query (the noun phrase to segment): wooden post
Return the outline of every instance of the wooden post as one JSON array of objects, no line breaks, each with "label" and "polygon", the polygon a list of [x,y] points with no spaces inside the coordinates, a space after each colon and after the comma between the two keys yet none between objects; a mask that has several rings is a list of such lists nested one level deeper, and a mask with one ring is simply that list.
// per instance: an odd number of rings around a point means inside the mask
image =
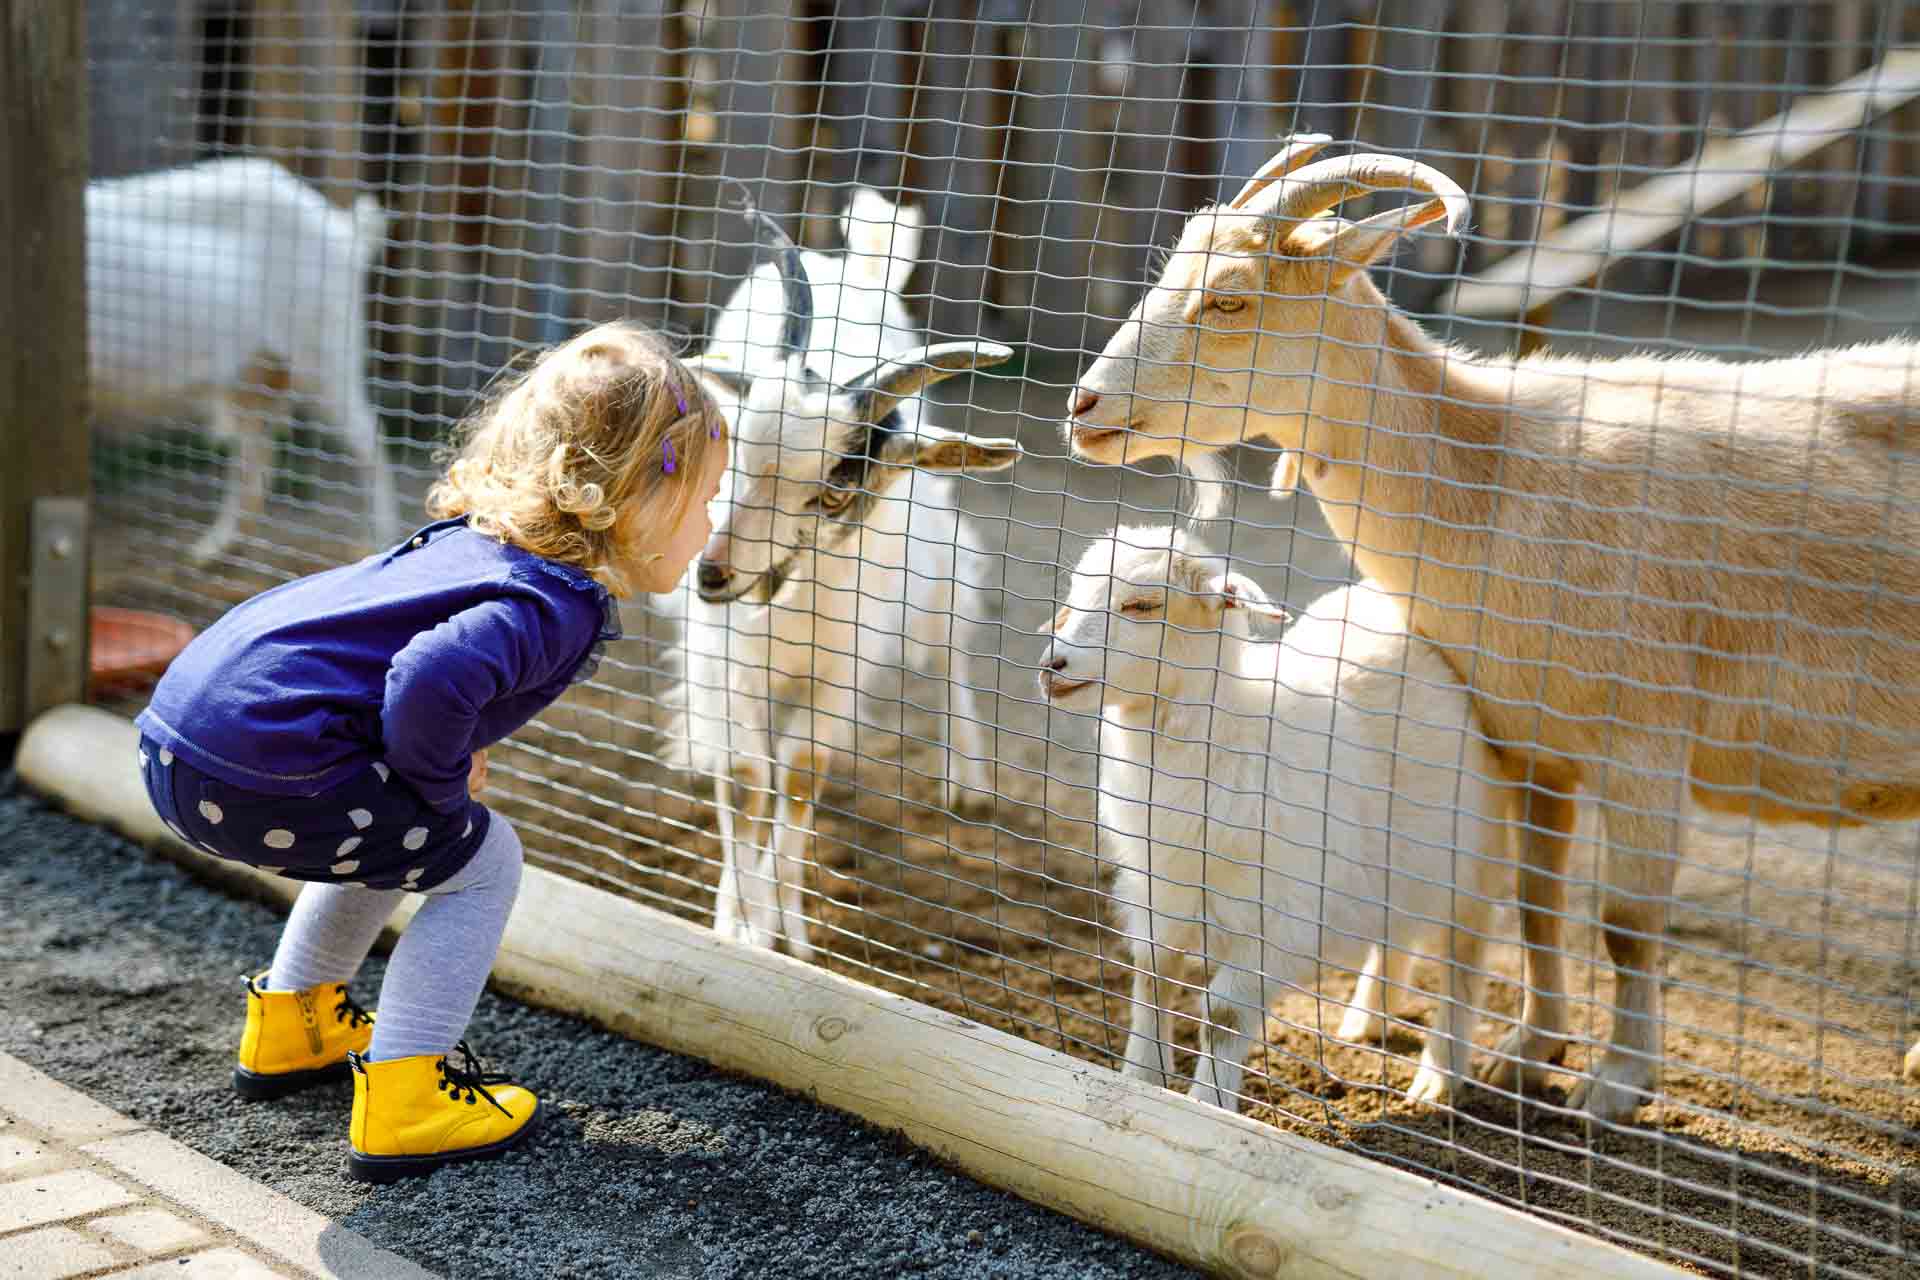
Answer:
[{"label": "wooden post", "polygon": [[[69,546],[66,558],[83,589],[62,593],[62,616],[30,620],[29,581],[35,503],[48,498],[85,499],[89,491],[84,254],[84,193],[88,164],[88,107],[85,65],[85,7],[74,0],[3,0],[4,28],[0,42],[0,243],[9,257],[0,276],[0,397],[0,445],[8,459],[0,468],[0,733],[16,731],[51,702],[81,699],[85,692],[86,597],[84,544]],[[48,644],[56,628],[65,632],[64,643],[79,650],[72,687],[28,689],[29,646]]]}]

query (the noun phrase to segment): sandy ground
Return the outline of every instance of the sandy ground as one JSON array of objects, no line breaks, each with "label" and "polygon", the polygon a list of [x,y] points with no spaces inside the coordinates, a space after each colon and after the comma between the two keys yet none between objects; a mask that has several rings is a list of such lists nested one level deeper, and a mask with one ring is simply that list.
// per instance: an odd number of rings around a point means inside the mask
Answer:
[{"label": "sandy ground", "polygon": [[[1322,1005],[1307,992],[1277,1002],[1247,1088],[1249,1114],[1420,1169],[1713,1274],[1879,1276],[1911,1275],[1920,1251],[1920,1095],[1898,1082],[1899,1057],[1914,1034],[1920,836],[1900,827],[1829,843],[1815,832],[1711,832],[1691,839],[1679,881],[1669,976],[1666,1094],[1633,1128],[1591,1136],[1558,1108],[1574,1078],[1558,1073],[1540,1106],[1481,1096],[1450,1112],[1422,1112],[1395,1095],[1410,1081],[1425,1002],[1381,1050],[1338,1045],[1318,1034]],[[1053,611],[1061,571],[1089,537],[1120,521],[1161,522],[1184,498],[1173,478],[1067,465],[1054,427],[1070,364],[945,384],[953,415],[984,434],[1018,434],[1030,454],[1010,479],[966,482],[983,547],[1007,552],[1000,610],[963,628],[958,677],[998,691],[998,803],[964,818],[935,809],[924,744],[901,745],[885,707],[860,742],[860,767],[827,797],[813,849],[809,907],[832,968],[1095,1061],[1109,1061],[1125,1035],[1127,971],[1115,962],[1092,840],[1092,725],[1043,705],[1033,693],[1034,628]],[[669,602],[627,610],[630,637],[597,678],[494,756],[492,801],[515,819],[539,863],[700,921],[709,917],[717,855],[709,793],[697,781],[661,770],[662,667],[677,634]],[[339,521],[281,499],[232,563],[213,576],[188,574],[177,559],[210,499],[184,471],[137,484],[109,505],[95,570],[102,601],[164,607],[202,623],[250,591],[350,552]],[[1914,315],[1910,277],[1851,281],[1846,304],[1811,328],[1792,308],[1826,306],[1827,278],[1788,281],[1774,312],[1675,316],[1651,303],[1561,320],[1615,335],[1686,332],[1696,341],[1778,348],[1883,335]],[[1251,489],[1238,500],[1239,526],[1212,531],[1276,597],[1301,605],[1348,576],[1310,500],[1275,501]],[[1584,962],[1597,948],[1590,898],[1577,882],[1572,897],[1576,1031],[1604,1031],[1609,974]],[[1516,947],[1490,948],[1495,982],[1479,1042],[1492,1044],[1518,1009]],[[1241,475],[1263,482],[1266,459],[1243,449]],[[909,739],[936,732],[925,716],[908,715]],[[1597,867],[1589,847],[1571,873],[1590,881]],[[1352,978],[1330,973],[1325,991],[1342,995]],[[1564,1065],[1578,1071],[1591,1059],[1577,1044]]]}]

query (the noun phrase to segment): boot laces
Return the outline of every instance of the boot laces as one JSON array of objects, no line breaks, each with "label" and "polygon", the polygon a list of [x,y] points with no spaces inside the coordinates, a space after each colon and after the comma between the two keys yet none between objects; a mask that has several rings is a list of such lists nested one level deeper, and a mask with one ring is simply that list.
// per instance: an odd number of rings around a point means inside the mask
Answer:
[{"label": "boot laces", "polygon": [[437,1065],[442,1077],[439,1088],[450,1093],[452,1098],[474,1104],[477,1096],[482,1097],[503,1115],[511,1119],[512,1115],[488,1090],[486,1086],[509,1083],[509,1077],[502,1073],[485,1071],[482,1061],[464,1039],[455,1045],[455,1051],[463,1057],[462,1065],[456,1068],[444,1057],[439,1060]]},{"label": "boot laces", "polygon": [[350,996],[344,985],[339,988],[339,1000],[334,1009],[335,1021],[345,1021],[351,1030],[373,1022],[372,1016]]}]

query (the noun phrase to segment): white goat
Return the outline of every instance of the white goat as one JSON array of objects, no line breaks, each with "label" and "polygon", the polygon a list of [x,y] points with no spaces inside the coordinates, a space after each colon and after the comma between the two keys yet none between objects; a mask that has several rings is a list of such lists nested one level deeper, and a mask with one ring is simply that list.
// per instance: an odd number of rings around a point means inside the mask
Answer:
[{"label": "white goat", "polygon": [[[763,238],[774,247],[782,300],[767,359],[746,369],[732,349],[706,353],[688,362],[732,394],[733,462],[715,503],[715,533],[686,581],[685,721],[672,732],[690,767],[715,775],[722,854],[715,929],[757,946],[784,939],[799,959],[813,954],[802,906],[803,859],[819,785],[852,758],[864,696],[907,673],[928,681],[955,723],[944,739],[959,749],[946,771],[950,804],[961,787],[990,793],[993,763],[988,723],[969,685],[947,679],[955,615],[982,619],[996,568],[977,552],[949,472],[1001,470],[1017,461],[1020,447],[1011,439],[971,440],[923,422],[919,391],[958,372],[1005,361],[1012,351],[986,343],[915,346],[897,290],[907,272],[887,254],[917,251],[917,226],[911,219],[894,220],[862,198],[849,219],[849,253],[839,260],[799,252],[769,219],[759,218]],[[750,281],[715,328],[718,334],[755,335],[763,317],[743,314],[760,294]],[[834,350],[815,343],[815,304],[837,305]],[[810,271],[828,263],[837,288],[810,288]]]},{"label": "white goat", "polygon": [[[1686,803],[1755,820],[1848,825],[1920,815],[1920,721],[1912,675],[1920,642],[1920,480],[1905,459],[1920,436],[1920,345],[1907,340],[1742,365],[1697,358],[1487,358],[1438,344],[1389,304],[1366,272],[1409,229],[1438,221],[1454,231],[1469,208],[1461,188],[1430,166],[1366,154],[1299,167],[1325,139],[1296,139],[1230,202],[1191,218],[1164,272],[1071,394],[1068,419],[1076,455],[1107,464],[1168,454],[1191,462],[1258,434],[1302,455],[1304,479],[1363,574],[1410,602],[1413,629],[1437,643],[1475,694],[1476,710],[1523,795],[1528,831],[1520,883],[1528,962],[1526,1012],[1489,1073],[1495,1084],[1535,1085],[1567,1036],[1561,945],[1567,851],[1583,786],[1601,801],[1606,835],[1601,918],[1616,977],[1611,1045],[1572,1100],[1598,1120],[1624,1119],[1660,1082],[1663,943]],[[1409,188],[1432,198],[1356,222],[1321,215],[1350,195]],[[1920,1044],[1905,1068],[1920,1077]]]},{"label": "white goat", "polygon": [[257,516],[264,508],[274,445],[267,411],[271,392],[291,391],[309,401],[324,422],[340,434],[365,474],[373,533],[384,543],[400,536],[392,473],[380,447],[378,418],[367,396],[366,272],[385,237],[386,216],[373,196],[361,196],[351,212],[335,208],[312,188],[269,159],[236,157],[89,184],[85,199],[91,392],[97,407],[125,415],[196,411],[233,450],[219,514],[189,553],[198,564],[215,558],[233,542],[243,515]]},{"label": "white goat", "polygon": [[1102,717],[1099,810],[1101,854],[1117,866],[1114,892],[1136,968],[1125,1074],[1164,1085],[1173,1065],[1170,960],[1187,953],[1216,964],[1204,1014],[1194,1097],[1233,1108],[1250,1039],[1264,1035],[1264,1013],[1281,987],[1313,987],[1323,964],[1378,973],[1381,946],[1403,975],[1416,953],[1450,961],[1445,1012],[1429,1030],[1411,1098],[1444,1103],[1468,1066],[1482,980],[1480,957],[1494,899],[1507,893],[1505,781],[1475,722],[1467,694],[1434,648],[1406,633],[1404,609],[1365,583],[1323,595],[1277,644],[1253,639],[1247,615],[1276,612],[1250,580],[1220,571],[1220,558],[1167,529],[1123,528],[1089,546],[1076,568],[1068,601],[1052,622],[1040,673],[1041,691],[1056,702],[1096,701]]}]

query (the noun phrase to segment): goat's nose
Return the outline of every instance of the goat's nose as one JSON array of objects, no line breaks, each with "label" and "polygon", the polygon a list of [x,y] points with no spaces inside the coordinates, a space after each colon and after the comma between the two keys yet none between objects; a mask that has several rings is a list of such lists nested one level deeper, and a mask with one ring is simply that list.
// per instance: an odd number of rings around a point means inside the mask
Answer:
[{"label": "goat's nose", "polygon": [[1064,671],[1068,664],[1068,660],[1064,655],[1053,659],[1047,666],[1048,669],[1057,672]]},{"label": "goat's nose", "polygon": [[699,563],[698,574],[698,584],[701,589],[708,591],[718,591],[725,588],[731,576],[727,567],[713,561],[703,560]]},{"label": "goat's nose", "polygon": [[1092,410],[1099,402],[1100,398],[1099,394],[1088,389],[1076,387],[1071,394],[1069,417],[1079,417]]}]

